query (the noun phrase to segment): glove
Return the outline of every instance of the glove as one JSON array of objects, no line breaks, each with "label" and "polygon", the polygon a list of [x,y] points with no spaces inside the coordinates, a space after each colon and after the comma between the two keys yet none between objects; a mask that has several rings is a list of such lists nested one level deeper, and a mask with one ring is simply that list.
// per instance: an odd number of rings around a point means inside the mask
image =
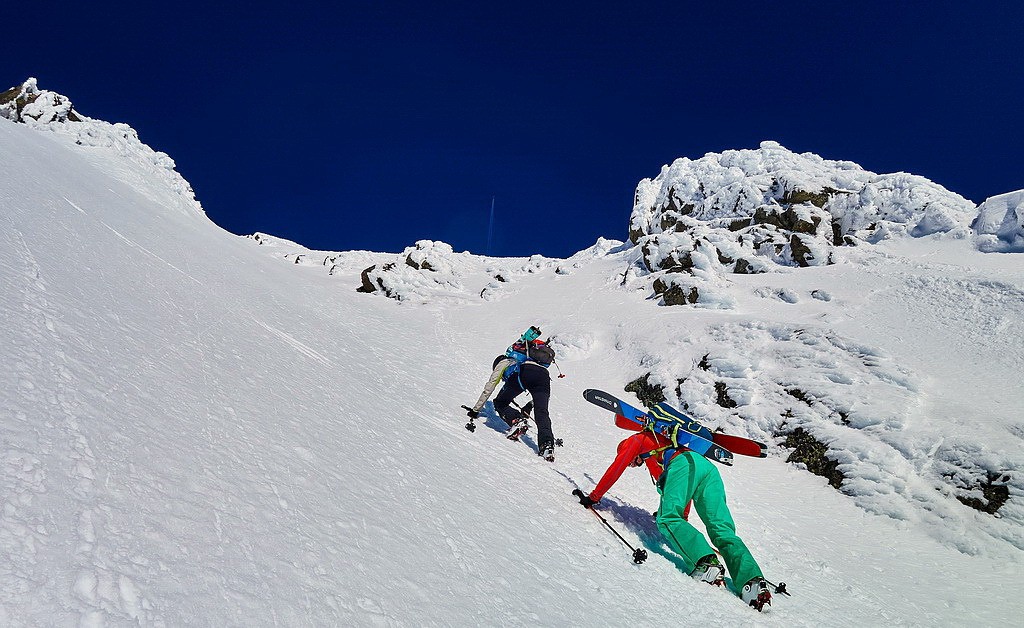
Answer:
[{"label": "glove", "polygon": [[479,416],[479,412],[467,406],[462,406],[463,408],[467,410],[467,416],[471,418],[472,419],[477,419]]},{"label": "glove", "polygon": [[579,503],[586,508],[591,509],[596,502],[589,497],[590,496],[577,489],[573,491],[573,495],[579,499]]}]

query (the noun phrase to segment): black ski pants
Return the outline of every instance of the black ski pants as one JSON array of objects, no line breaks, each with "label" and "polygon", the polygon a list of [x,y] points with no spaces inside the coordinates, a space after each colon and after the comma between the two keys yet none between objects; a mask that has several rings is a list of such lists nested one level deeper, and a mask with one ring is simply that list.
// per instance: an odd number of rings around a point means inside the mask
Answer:
[{"label": "black ski pants", "polygon": [[509,424],[521,416],[520,412],[509,405],[519,395],[526,391],[531,394],[534,404],[533,415],[538,431],[538,446],[541,450],[547,447],[553,447],[554,441],[548,407],[550,398],[550,377],[545,367],[527,362],[522,365],[518,374],[512,376],[506,381],[493,402],[495,410],[504,421]]}]

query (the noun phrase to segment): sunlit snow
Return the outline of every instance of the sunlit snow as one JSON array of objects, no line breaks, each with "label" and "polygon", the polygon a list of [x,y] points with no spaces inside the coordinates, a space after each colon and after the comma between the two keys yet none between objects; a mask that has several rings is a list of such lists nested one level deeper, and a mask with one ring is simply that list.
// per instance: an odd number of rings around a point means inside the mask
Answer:
[{"label": "sunlit snow", "polygon": [[[672,173],[678,202],[694,201],[683,182],[720,177],[724,186],[716,198],[732,211],[742,194],[768,202],[757,182],[782,168],[789,180],[849,191],[841,220],[860,246],[822,245],[833,262],[799,268],[783,253],[735,248],[767,272],[739,275],[723,271],[724,217],[705,204],[691,219],[707,221],[689,278],[707,291],[694,306],[663,306],[651,287],[663,273],[643,261],[662,260],[689,234],[672,233],[647,247],[605,239],[569,259],[479,257],[425,239],[400,254],[313,251],[269,235],[230,235],[208,220],[169,157],[143,146],[129,126],[66,117],[71,105],[56,96],[32,104],[39,119],[16,125],[14,109],[0,110],[0,495],[0,625],[164,626],[343,625],[1008,625],[1024,614],[1015,586],[1024,574],[1024,426],[1019,401],[1024,391],[1024,265],[1012,250],[1020,241],[1018,201],[975,211],[972,204],[913,174],[873,175],[853,164],[789,153],[772,142],[755,151],[668,165],[660,177],[640,183],[637,201],[668,208]],[[602,503],[602,511],[626,537],[652,554],[643,566],[569,494],[593,488],[625,433],[580,394],[590,387],[637,400],[622,388],[643,375],[705,424],[771,443],[768,459],[741,458],[722,470],[738,530],[771,581],[786,581],[794,597],[777,596],[771,615],[758,615],[729,593],[692,581],[654,527],[657,492],[643,471],[626,474]],[[566,441],[552,465],[537,457],[533,437],[510,443],[489,406],[477,432],[468,432],[460,405],[475,400],[496,356],[531,323],[551,334],[565,378],[553,380],[552,417],[556,436]],[[780,433],[799,426],[821,438],[847,478],[839,491],[787,459]],[[990,473],[1011,495],[995,517],[962,504]],[[623,230],[650,229],[655,215],[624,207]],[[357,292],[369,267],[377,267],[378,291]],[[734,406],[719,404],[715,387],[726,391]]]}]

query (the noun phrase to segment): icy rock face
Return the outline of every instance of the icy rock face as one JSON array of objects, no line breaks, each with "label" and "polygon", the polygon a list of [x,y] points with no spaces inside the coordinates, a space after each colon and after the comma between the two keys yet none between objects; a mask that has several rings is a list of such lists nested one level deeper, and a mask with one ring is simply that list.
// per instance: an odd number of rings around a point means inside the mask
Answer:
[{"label": "icy rock face", "polygon": [[989,198],[978,207],[978,214],[971,226],[978,239],[979,248],[984,251],[1024,251],[1024,189]]},{"label": "icy rock face", "polygon": [[[758,150],[740,150],[711,153],[697,160],[679,159],[664,168],[656,178],[642,180],[636,190],[629,231],[630,240],[642,248],[644,264],[651,273],[764,273],[776,265],[804,267],[831,263],[833,248],[905,235],[917,237],[943,232],[965,237],[976,210],[973,203],[920,176],[903,173],[878,175],[851,162],[827,160],[810,153],[796,154],[774,142],[763,142]],[[662,286],[677,284],[677,279],[665,279]]]}]

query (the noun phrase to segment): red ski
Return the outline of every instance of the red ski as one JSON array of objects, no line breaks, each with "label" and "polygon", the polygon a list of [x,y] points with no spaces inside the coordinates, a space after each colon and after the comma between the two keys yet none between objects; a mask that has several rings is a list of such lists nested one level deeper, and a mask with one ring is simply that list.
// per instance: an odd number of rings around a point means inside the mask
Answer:
[{"label": "red ski", "polygon": [[762,443],[742,437],[722,433],[714,431],[712,441],[735,454],[740,455],[763,458],[767,457],[767,446]]}]

